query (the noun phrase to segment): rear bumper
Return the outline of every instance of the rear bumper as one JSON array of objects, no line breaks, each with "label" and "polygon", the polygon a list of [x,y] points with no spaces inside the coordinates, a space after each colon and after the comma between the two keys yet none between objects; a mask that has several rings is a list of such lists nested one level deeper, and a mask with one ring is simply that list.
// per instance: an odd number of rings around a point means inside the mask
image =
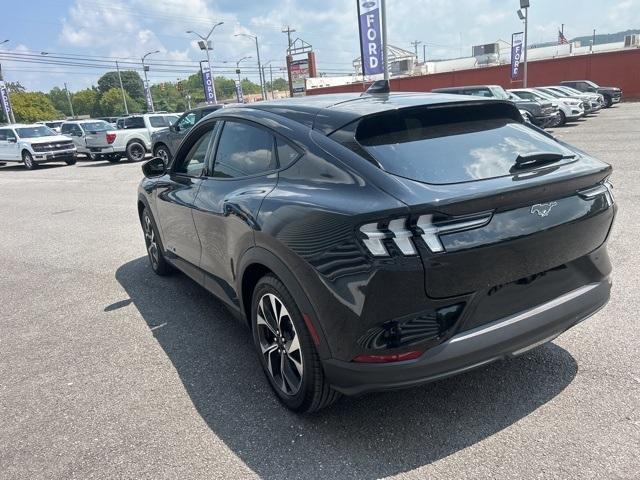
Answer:
[{"label": "rear bumper", "polygon": [[106,146],[104,147],[89,147],[88,150],[90,153],[99,154],[110,154],[114,153],[114,148],[111,146]]},{"label": "rear bumper", "polygon": [[375,391],[405,388],[433,381],[467,371],[503,358],[514,356],[536,346],[549,341],[596,312],[607,303],[610,295],[611,284],[608,277],[597,283],[590,283],[550,301],[519,313],[456,335],[445,342],[425,352],[420,358],[411,361],[383,364],[365,364],[328,359],[324,363],[325,374],[334,388],[347,395],[355,395]]}]

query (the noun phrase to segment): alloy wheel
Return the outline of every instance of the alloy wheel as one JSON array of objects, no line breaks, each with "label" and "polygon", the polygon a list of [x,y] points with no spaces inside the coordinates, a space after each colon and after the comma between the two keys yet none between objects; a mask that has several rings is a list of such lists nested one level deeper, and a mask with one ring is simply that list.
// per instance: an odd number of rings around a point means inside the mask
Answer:
[{"label": "alloy wheel", "polygon": [[130,147],[130,152],[131,156],[134,161],[139,161],[143,159],[145,154],[144,149],[141,145],[137,144],[135,144]]},{"label": "alloy wheel", "polygon": [[33,158],[32,157],[29,153],[25,153],[23,160],[24,160],[25,165],[28,169],[32,169],[34,166]]},{"label": "alloy wheel", "polygon": [[145,240],[149,257],[151,261],[154,268],[157,268],[159,264],[159,253],[157,241],[155,236],[155,232],[149,215],[145,211],[144,218],[144,228]]},{"label": "alloy wheel", "polygon": [[163,147],[159,147],[156,151],[156,156],[160,158],[167,164],[169,160],[169,155],[167,150]]},{"label": "alloy wheel", "polygon": [[281,300],[275,295],[269,292],[261,297],[258,303],[256,325],[261,352],[264,358],[267,370],[275,385],[286,395],[295,395],[301,388],[304,370],[299,336],[289,312]]}]

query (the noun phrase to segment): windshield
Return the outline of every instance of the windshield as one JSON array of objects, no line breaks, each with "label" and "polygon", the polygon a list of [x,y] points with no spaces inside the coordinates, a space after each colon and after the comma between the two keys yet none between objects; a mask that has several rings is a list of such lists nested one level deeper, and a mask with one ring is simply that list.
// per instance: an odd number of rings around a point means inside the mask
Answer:
[{"label": "windshield", "polygon": [[555,96],[551,95],[545,91],[536,90],[535,92],[531,92],[533,93],[544,99],[551,100],[555,100]]},{"label": "windshield", "polygon": [[511,175],[519,156],[543,153],[560,155],[567,158],[574,154],[554,140],[512,118],[512,108],[492,107],[476,107],[454,108],[447,110],[412,109],[364,118],[356,130],[356,141],[389,173],[425,183],[444,184],[467,182]]},{"label": "windshield", "polygon": [[109,123],[102,121],[95,122],[91,122],[83,123],[82,126],[86,132],[101,132],[106,131],[112,129],[112,127]]},{"label": "windshield", "polygon": [[572,95],[583,95],[584,93],[578,90],[574,89],[570,87],[558,87],[557,89],[564,92],[568,93]]},{"label": "windshield", "polygon": [[545,89],[540,89],[540,91],[545,93],[552,97],[559,98],[566,96],[567,95],[562,95],[561,93],[554,91],[553,90],[544,88]]},{"label": "windshield", "polygon": [[508,100],[509,98],[509,94],[502,87],[498,86],[491,86],[490,89],[494,95],[494,97],[499,99]]},{"label": "windshield", "polygon": [[15,129],[17,133],[20,138],[33,138],[51,136],[57,136],[57,133],[46,126],[40,126],[36,127],[24,127]]}]

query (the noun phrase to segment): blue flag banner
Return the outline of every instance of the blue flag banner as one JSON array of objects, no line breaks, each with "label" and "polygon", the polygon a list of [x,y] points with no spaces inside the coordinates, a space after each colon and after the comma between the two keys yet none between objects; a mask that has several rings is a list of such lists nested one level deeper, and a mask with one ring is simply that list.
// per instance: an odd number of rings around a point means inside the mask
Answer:
[{"label": "blue flag banner", "polygon": [[523,56],[524,40],[524,32],[519,32],[512,35],[511,67],[511,80],[513,81],[518,79],[520,70],[520,63]]},{"label": "blue flag banner", "polygon": [[243,92],[241,82],[237,80],[235,80],[235,86],[237,98],[237,102],[240,103],[244,103]]},{"label": "blue flag banner", "polygon": [[8,90],[5,85],[4,81],[0,81],[0,101],[2,104],[3,110],[7,119],[7,123],[11,123],[12,113],[12,109]]},{"label": "blue flag banner", "polygon": [[207,62],[204,61],[200,63],[202,75],[204,91],[205,95],[205,103],[214,103],[214,87],[210,69]]},{"label": "blue flag banner", "polygon": [[363,75],[375,75],[384,73],[381,29],[380,0],[358,0],[359,29],[361,46],[361,51],[362,69]]}]

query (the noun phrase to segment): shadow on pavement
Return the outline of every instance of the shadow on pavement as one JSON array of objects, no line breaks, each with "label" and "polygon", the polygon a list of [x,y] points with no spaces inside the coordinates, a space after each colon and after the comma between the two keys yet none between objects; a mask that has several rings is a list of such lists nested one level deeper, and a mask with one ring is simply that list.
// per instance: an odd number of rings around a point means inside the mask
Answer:
[{"label": "shadow on pavement", "polygon": [[[313,415],[299,416],[286,411],[272,394],[255,355],[248,329],[230,314],[219,301],[185,276],[179,273],[161,278],[152,273],[145,256],[120,266],[115,276],[123,287],[173,364],[198,412],[215,434],[251,469],[263,478],[376,478],[408,471],[431,463],[476,443],[511,425],[551,400],[570,384],[577,372],[577,365],[570,353],[554,344],[547,344],[517,358],[414,389],[343,399],[331,407]],[[112,311],[125,301],[104,308]]]}]

